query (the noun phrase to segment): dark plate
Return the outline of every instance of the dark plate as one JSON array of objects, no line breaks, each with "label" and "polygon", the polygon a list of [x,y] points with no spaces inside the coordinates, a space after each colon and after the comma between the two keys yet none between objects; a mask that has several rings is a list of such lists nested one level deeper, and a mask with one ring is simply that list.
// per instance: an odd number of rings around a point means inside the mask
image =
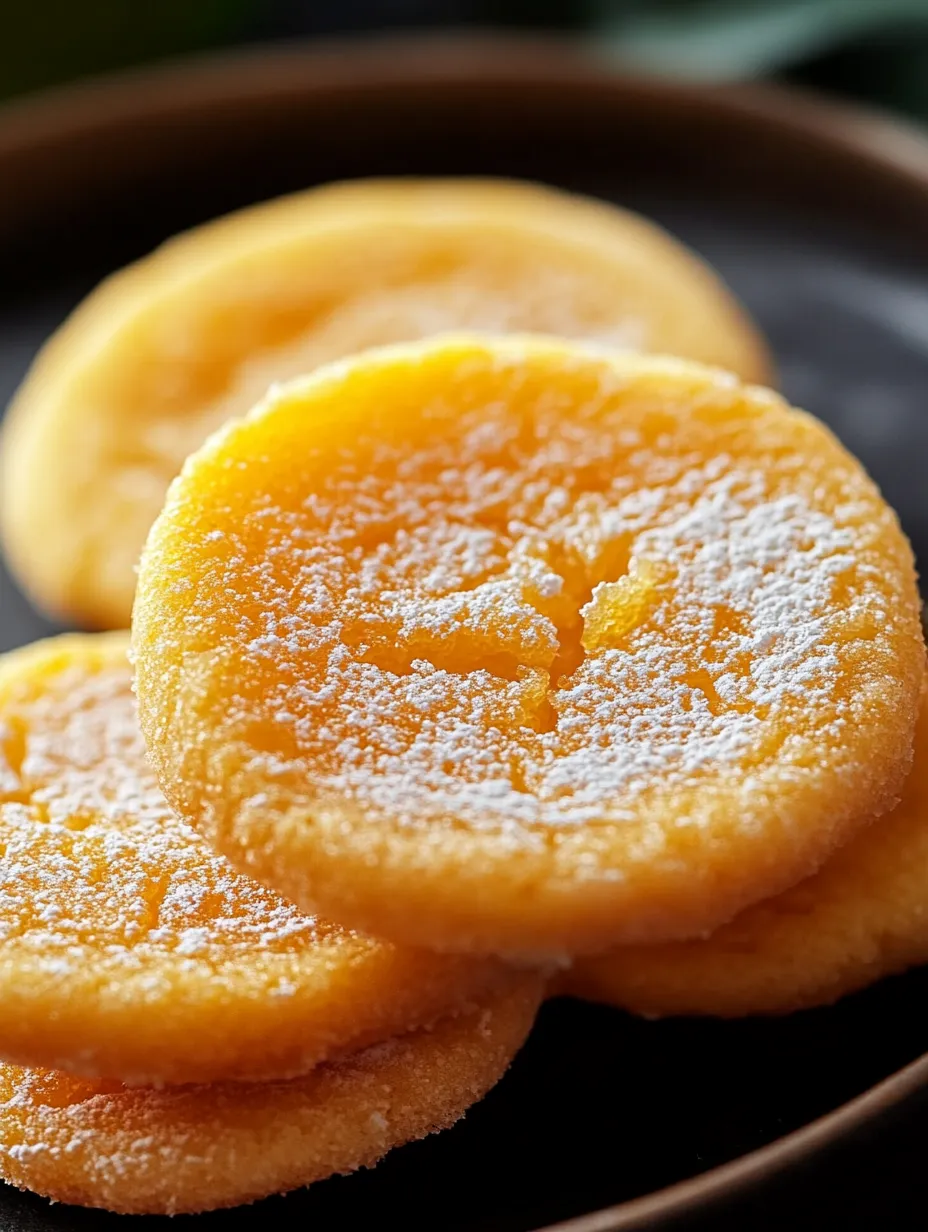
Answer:
[{"label": "dark plate", "polygon": [[[11,393],[37,346],[97,279],[179,228],[278,192],[335,178],[371,174],[504,174],[535,178],[632,205],[662,221],[711,260],[751,308],[773,341],[786,394],[828,421],[878,478],[922,556],[928,554],[928,414],[928,151],[916,137],[875,118],[772,90],[708,91],[630,81],[552,47],[497,42],[256,53],[105,83],[20,104],[0,116],[0,399]],[[827,1009],[773,1021],[648,1023],[600,1008],[559,1001],[545,1008],[533,1037],[504,1082],[453,1131],[397,1152],[376,1170],[239,1211],[179,1221],[204,1232],[293,1227],[518,1232],[598,1211],[569,1225],[578,1232],[663,1226],[748,1229],[821,1226],[903,1227],[905,1205],[926,1192],[916,1145],[927,1116],[928,972],[916,970]],[[126,1220],[1,1192],[0,1227],[8,1232],[128,1228]],[[51,631],[3,575],[0,648],[12,647]]]}]

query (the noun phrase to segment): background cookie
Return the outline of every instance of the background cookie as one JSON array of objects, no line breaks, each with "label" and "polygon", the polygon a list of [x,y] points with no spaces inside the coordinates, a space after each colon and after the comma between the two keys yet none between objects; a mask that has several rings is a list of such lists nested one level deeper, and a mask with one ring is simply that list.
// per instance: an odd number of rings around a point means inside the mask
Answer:
[{"label": "background cookie", "polygon": [[237,1205],[376,1163],[391,1148],[451,1125],[502,1076],[531,1027],[541,994],[541,978],[525,973],[512,990],[435,1027],[398,1037],[291,1081],[127,1090],[114,1083],[92,1082],[50,1072],[0,1065],[0,1177],[58,1201],[132,1214],[177,1214]]},{"label": "background cookie", "polygon": [[685,355],[731,368],[750,380],[767,381],[770,370],[764,343],[715,274],[668,235],[634,214],[541,187],[493,181],[371,181],[332,186],[259,206],[174,239],[146,260],[110,278],[76,311],[38,358],[9,410],[0,465],[0,519],[5,547],[24,586],[39,604],[77,623],[110,628],[128,625],[135,583],[134,570],[144,538],[182,461],[229,417],[244,412],[275,382],[371,345],[422,337],[445,329],[522,330],[589,337],[614,345]]},{"label": "background cookie", "polygon": [[364,354],[275,392],[252,416],[217,435],[184,466],[143,555],[133,633],[142,728],[167,797],[234,861],[301,904],[380,935],[442,947],[534,955],[572,953],[698,934],[815,870],[839,843],[891,803],[908,767],[925,659],[911,551],[895,519],[860,466],[818,422],[726,374],[683,362],[599,353],[555,341],[442,339]]},{"label": "background cookie", "polygon": [[495,962],[447,960],[359,936],[305,914],[235,870],[171,814],[147,764],[131,692],[126,633],[57,638],[0,659],[0,1055],[6,1059],[141,1083],[291,1076],[324,1059],[421,1025],[514,978]]},{"label": "background cookie", "polygon": [[818,874],[777,897],[750,908],[706,939],[652,947],[631,947],[581,961],[563,977],[562,991],[576,996],[606,1002],[647,1015],[704,1014],[730,1017],[751,1014],[778,1014],[833,1001],[880,978],[928,960],[928,703],[923,704],[917,733],[914,764],[897,807],[839,850]]}]

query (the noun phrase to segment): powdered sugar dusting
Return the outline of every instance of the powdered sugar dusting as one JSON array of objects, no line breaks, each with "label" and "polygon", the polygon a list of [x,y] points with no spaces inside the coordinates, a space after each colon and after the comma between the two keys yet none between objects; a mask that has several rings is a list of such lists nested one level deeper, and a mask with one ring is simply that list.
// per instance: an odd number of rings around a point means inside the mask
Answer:
[{"label": "powdered sugar dusting", "polygon": [[[203,600],[191,593],[185,618],[199,645],[234,643],[231,697],[220,723],[233,736],[268,724],[253,760],[271,774],[297,759],[318,802],[352,805],[415,826],[441,819],[474,828],[514,826],[529,843],[541,829],[633,816],[636,801],[655,785],[692,785],[705,775],[750,774],[766,757],[789,763],[792,736],[812,729],[839,742],[864,694],[847,679],[851,652],[905,621],[902,578],[889,577],[877,540],[892,518],[859,467],[769,395],[742,393],[733,379],[692,377],[689,393],[666,392],[594,364],[573,386],[501,361],[489,376],[478,359],[463,359],[443,388],[417,386],[417,369],[409,370],[400,406],[372,407],[345,437],[305,441],[305,454],[284,483],[271,456],[248,458],[253,477],[235,497],[249,506],[211,510],[223,538],[177,558],[178,586],[195,570]],[[217,613],[211,596],[223,589],[237,608]]]},{"label": "powdered sugar dusting", "polygon": [[59,673],[40,693],[6,705],[0,735],[0,960],[15,954],[62,978],[95,964],[111,978],[118,967],[137,976],[151,973],[154,994],[166,971],[151,964],[172,958],[175,976],[195,957],[200,963],[247,962],[250,954],[294,956],[292,976],[298,978],[298,954],[337,935],[339,931],[301,914],[283,899],[240,875],[170,812],[147,764],[135,712],[127,663],[94,671],[82,663]]}]

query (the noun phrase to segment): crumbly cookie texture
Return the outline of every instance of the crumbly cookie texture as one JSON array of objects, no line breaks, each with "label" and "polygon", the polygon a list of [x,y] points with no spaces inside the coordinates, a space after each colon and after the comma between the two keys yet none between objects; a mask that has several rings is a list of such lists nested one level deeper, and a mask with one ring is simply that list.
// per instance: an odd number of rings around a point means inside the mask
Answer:
[{"label": "crumbly cookie texture", "polygon": [[390,1039],[343,1060],[322,1065],[302,1077],[287,1081],[129,1090],[113,1082],[84,1080],[53,1072],[0,1064],[0,1175],[8,1182],[61,1202],[132,1214],[195,1213],[250,1202],[374,1164],[392,1148],[452,1125],[500,1079],[531,1028],[543,988],[540,977],[524,973],[508,989],[433,1027]]},{"label": "crumbly cookie texture", "polygon": [[300,904],[382,936],[441,947],[538,956],[700,934],[814,871],[841,842],[893,803],[908,767],[925,663],[912,554],[894,516],[860,466],[817,421],[727,374],[676,361],[601,353],[557,341],[452,338],[365,354],[280,390],[192,457],[174,486],[143,557],[134,625],[141,721],[159,778],[171,803],[234,861]]},{"label": "crumbly cookie texture", "polygon": [[751,907],[706,939],[647,947],[627,947],[581,961],[563,974],[559,987],[565,993],[611,1004],[649,1016],[782,1014],[834,1001],[881,978],[928,961],[928,912],[925,907],[928,880],[928,701],[922,707],[917,731],[914,764],[896,808],[844,845],[817,874],[780,895]]},{"label": "crumbly cookie texture", "polygon": [[62,637],[13,653],[0,661],[0,1002],[0,1055],[9,1060],[141,1083],[280,1078],[304,1072],[318,1062],[422,1025],[510,982],[512,973],[494,960],[452,960],[370,939],[307,914],[237,870],[170,811],[148,764],[131,689],[127,633]]}]

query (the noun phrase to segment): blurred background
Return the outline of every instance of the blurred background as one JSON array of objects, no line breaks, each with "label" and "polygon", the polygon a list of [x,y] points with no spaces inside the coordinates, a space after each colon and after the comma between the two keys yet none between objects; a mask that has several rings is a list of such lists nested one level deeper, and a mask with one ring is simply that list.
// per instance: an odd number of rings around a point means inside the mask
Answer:
[{"label": "blurred background", "polygon": [[143,0],[5,0],[0,48],[0,97],[8,97],[88,75],[215,47],[259,41],[432,30],[483,29],[531,30],[595,44],[607,55],[638,69],[708,81],[727,81],[773,77],[792,80],[860,98],[928,121],[928,0]]}]

